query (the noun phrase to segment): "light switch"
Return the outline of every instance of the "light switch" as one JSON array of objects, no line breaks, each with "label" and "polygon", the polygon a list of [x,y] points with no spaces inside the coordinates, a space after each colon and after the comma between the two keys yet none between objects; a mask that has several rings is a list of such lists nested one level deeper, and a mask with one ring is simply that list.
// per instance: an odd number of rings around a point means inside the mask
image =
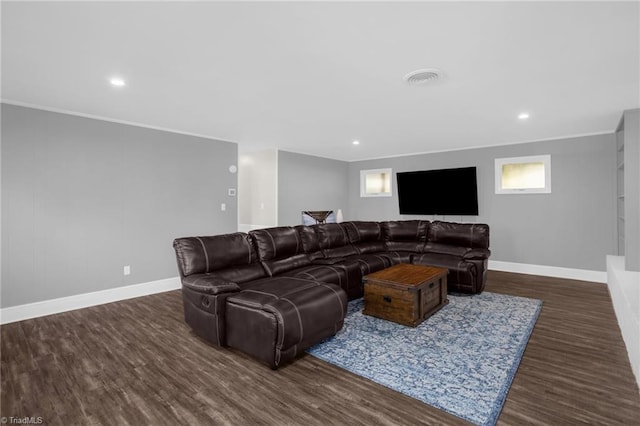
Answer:
[{"label": "light switch", "polygon": [[223,203],[221,205],[221,211],[226,211],[226,205],[227,204]]},{"label": "light switch", "polygon": [[125,267],[124,265],[123,272],[124,276],[126,276],[130,275],[131,271],[130,267],[131,266],[127,265]]}]

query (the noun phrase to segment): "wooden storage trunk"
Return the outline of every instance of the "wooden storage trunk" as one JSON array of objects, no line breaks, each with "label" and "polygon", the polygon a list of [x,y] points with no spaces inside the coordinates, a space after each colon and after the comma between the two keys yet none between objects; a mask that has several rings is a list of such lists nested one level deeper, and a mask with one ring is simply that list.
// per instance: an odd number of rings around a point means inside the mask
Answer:
[{"label": "wooden storage trunk", "polygon": [[365,303],[364,314],[373,316],[408,326],[414,327],[436,312],[448,303],[447,294],[447,269],[428,266],[404,264],[400,264],[366,276],[364,292]]}]

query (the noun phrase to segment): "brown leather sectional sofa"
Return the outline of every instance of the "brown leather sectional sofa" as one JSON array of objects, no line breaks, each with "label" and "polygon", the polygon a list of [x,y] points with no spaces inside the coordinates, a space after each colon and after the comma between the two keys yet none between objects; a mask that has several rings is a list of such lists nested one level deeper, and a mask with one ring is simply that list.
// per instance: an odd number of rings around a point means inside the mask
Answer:
[{"label": "brown leather sectional sofa", "polygon": [[489,252],[489,226],[484,224],[465,224],[437,221],[410,220],[406,221],[367,222],[358,221],[308,226],[279,227],[215,236],[178,238],[173,243],[181,276],[185,319],[197,334],[215,345],[236,348],[275,368],[301,354],[304,350],[341,329],[345,317],[347,300],[363,296],[363,276],[398,263],[410,263],[439,266],[449,269],[448,281],[449,291],[479,293],[484,290]]}]

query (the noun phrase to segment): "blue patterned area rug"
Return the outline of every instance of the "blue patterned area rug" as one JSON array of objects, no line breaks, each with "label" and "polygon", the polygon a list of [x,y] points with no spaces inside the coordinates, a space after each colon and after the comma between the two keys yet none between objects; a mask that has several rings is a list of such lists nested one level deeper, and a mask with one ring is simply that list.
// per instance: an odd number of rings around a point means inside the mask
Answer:
[{"label": "blue patterned area rug", "polygon": [[494,425],[502,409],[505,399],[542,306],[542,301],[485,292],[474,296],[449,295],[449,304],[414,329],[362,314],[363,298],[349,302],[348,311],[343,329],[333,337],[311,348],[307,352],[316,357],[479,425]]}]

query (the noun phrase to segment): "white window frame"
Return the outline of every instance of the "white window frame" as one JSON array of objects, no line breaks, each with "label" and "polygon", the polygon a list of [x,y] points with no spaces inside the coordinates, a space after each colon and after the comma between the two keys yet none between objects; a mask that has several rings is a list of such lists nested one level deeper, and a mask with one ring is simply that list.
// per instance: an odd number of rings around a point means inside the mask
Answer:
[{"label": "white window frame", "polygon": [[[537,155],[535,156],[529,156],[505,158],[499,158],[495,159],[495,194],[532,194],[551,193],[551,155]],[[502,170],[504,165],[509,164],[532,163],[538,163],[541,162],[544,164],[545,180],[545,188],[502,188]]]},{"label": "white window frame", "polygon": [[[392,195],[393,180],[392,169],[390,168],[385,168],[381,169],[360,170],[360,197],[391,197]],[[367,175],[380,174],[384,173],[390,175],[389,187],[387,192],[373,193],[366,193],[366,179]]]}]

